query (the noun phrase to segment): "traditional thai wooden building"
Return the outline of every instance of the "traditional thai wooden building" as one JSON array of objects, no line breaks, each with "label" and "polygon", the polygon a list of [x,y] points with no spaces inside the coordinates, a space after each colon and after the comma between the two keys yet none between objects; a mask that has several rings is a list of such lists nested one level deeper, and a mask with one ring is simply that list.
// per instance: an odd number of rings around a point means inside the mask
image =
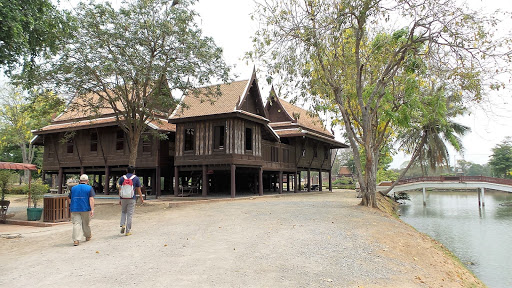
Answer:
[{"label": "traditional thai wooden building", "polygon": [[[310,112],[289,103],[277,97],[276,92],[272,89],[267,103],[265,108],[269,116],[270,124],[272,128],[280,137],[280,142],[291,147],[294,168],[298,176],[298,183],[301,183],[300,179],[301,171],[306,171],[305,190],[321,190],[323,185],[322,180],[322,173],[327,172],[329,181],[328,187],[331,191],[331,178],[332,159],[331,150],[339,148],[347,148],[348,146],[335,140],[334,136],[325,127],[321,120],[316,116]],[[318,172],[318,179],[319,183],[314,187],[311,183],[311,174],[312,170]]]},{"label": "traditional thai wooden building", "polygon": [[[61,194],[65,183],[66,175],[76,175],[87,173],[106,194],[115,189],[112,184],[119,177],[123,175],[129,162],[129,150],[125,133],[116,123],[114,114],[111,109],[103,109],[94,113],[87,109],[68,109],[52,120],[51,124],[33,132],[35,137],[31,142],[36,145],[44,145],[44,151],[42,168],[44,172],[43,177],[50,176]],[[160,116],[148,124],[149,128],[168,135],[168,140],[161,140],[149,133],[140,141],[138,149],[138,156],[136,161],[137,173],[149,191],[154,190],[157,194],[162,190],[172,191],[172,175],[175,125],[168,123],[166,116]],[[71,102],[76,101],[83,101],[76,98]],[[161,178],[165,179],[162,184]]]},{"label": "traditional thai wooden building", "polygon": [[174,194],[179,195],[188,191],[200,190],[203,196],[213,193],[221,193],[229,190],[233,198],[238,193],[257,193],[261,196],[264,191],[274,191],[282,193],[283,189],[297,191],[300,186],[300,171],[307,171],[306,190],[310,191],[313,187],[309,183],[310,170],[331,173],[331,149],[348,147],[334,139],[333,135],[326,130],[319,119],[308,112],[274,96],[270,97],[269,102],[264,106],[255,72],[252,79],[220,85],[220,96],[212,101],[205,101],[201,94],[183,97],[183,108],[178,107],[170,118],[170,122],[176,124],[174,171],[176,180]]},{"label": "traditional thai wooden building", "polygon": [[[149,128],[168,135],[167,140],[149,137],[139,143],[136,165],[136,174],[143,179],[144,184],[158,196],[162,194],[187,195],[196,193],[203,196],[216,195],[263,194],[266,190],[275,192],[322,189],[321,173],[331,173],[331,149],[348,147],[335,140],[333,135],[327,131],[318,117],[277,97],[273,90],[267,102],[263,101],[255,72],[250,79],[203,88],[197,93],[184,96],[181,103],[168,119],[164,116],[148,124]],[[34,144],[44,145],[43,169],[46,174],[54,175],[58,183],[64,183],[65,175],[84,173],[92,175],[103,185],[105,194],[111,190],[110,184],[122,175],[128,163],[129,153],[124,133],[117,125],[112,111],[105,109],[97,118],[86,112],[66,111],[53,120],[50,125],[33,132],[36,136]],[[317,171],[320,175],[318,185],[310,185],[310,171]],[[216,97],[205,96],[212,87],[220,92]],[[301,186],[301,171],[307,178]]]}]

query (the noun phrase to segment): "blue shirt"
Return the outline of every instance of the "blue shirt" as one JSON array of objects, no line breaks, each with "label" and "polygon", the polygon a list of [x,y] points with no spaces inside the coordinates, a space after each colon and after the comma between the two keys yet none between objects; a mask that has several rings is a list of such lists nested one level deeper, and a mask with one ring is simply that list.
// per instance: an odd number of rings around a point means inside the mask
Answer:
[{"label": "blue shirt", "polygon": [[90,185],[84,184],[79,184],[71,188],[69,195],[70,200],[71,198],[70,211],[73,212],[86,212],[91,210],[89,199],[90,197],[94,197],[95,195],[94,189]]},{"label": "blue shirt", "polygon": [[[135,199],[135,201],[137,196],[136,189],[137,187],[141,187],[141,184],[139,179],[136,175],[132,180],[133,185],[134,189],[134,195],[132,199]],[[118,182],[119,186],[121,186],[122,185],[124,181],[124,177],[121,177]],[[125,175],[127,178],[131,178],[134,174],[130,173],[128,173]]]}]

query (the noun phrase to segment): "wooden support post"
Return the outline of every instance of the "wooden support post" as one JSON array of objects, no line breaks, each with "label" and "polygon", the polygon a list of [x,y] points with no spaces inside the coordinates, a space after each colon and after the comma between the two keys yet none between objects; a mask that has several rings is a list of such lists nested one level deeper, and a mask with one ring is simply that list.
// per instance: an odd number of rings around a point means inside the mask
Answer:
[{"label": "wooden support post", "polygon": [[283,190],[283,171],[279,171],[279,194],[282,194]]},{"label": "wooden support post", "polygon": [[310,168],[308,168],[307,173],[307,182],[306,180],[307,186],[307,191],[310,192],[311,192],[311,182],[310,175],[311,177],[310,172]]},{"label": "wooden support post", "polygon": [[294,179],[295,177],[294,181],[295,183],[294,192],[297,193],[299,189],[300,191],[301,182],[300,171],[297,171],[295,174]]},{"label": "wooden support post", "polygon": [[323,185],[322,181],[323,183],[322,176],[322,171],[320,168],[319,173],[319,191],[322,191],[322,183]]},{"label": "wooden support post", "polygon": [[58,194],[62,194],[63,192],[63,183],[64,179],[63,174],[63,168],[61,167],[59,167],[58,178]]},{"label": "wooden support post", "polygon": [[423,206],[426,206],[426,188],[424,187],[422,188],[423,198]]},{"label": "wooden support post", "polygon": [[287,179],[287,192],[291,191],[290,190],[290,174],[288,173],[286,173]]},{"label": "wooden support post", "polygon": [[208,180],[207,167],[208,166],[204,165],[202,167],[202,196],[205,197],[207,196],[208,192]]},{"label": "wooden support post", "polygon": [[329,177],[328,181],[329,191],[332,192],[332,173],[330,169],[328,172],[328,177]]},{"label": "wooden support post", "polygon": [[174,168],[174,196],[178,196],[179,190],[179,169],[176,165]]},{"label": "wooden support post", "polygon": [[[104,194],[107,195],[109,194],[110,189],[109,185],[110,183],[109,178],[110,180],[110,170],[109,166],[105,166],[105,179],[104,190]],[[115,182],[114,185],[115,187]]]},{"label": "wooden support post", "polygon": [[235,198],[236,192],[236,166],[233,164],[231,164],[231,198]]},{"label": "wooden support post", "polygon": [[80,171],[80,175],[85,174],[85,168],[82,166],[81,165]]},{"label": "wooden support post", "polygon": [[157,198],[161,196],[161,175],[160,166],[156,166],[155,171],[155,179],[153,187],[154,189],[153,191]]},{"label": "wooden support post", "polygon": [[261,166],[259,169],[258,177],[259,179],[258,184],[259,182],[258,188],[258,192],[260,196],[263,196],[263,169]]}]

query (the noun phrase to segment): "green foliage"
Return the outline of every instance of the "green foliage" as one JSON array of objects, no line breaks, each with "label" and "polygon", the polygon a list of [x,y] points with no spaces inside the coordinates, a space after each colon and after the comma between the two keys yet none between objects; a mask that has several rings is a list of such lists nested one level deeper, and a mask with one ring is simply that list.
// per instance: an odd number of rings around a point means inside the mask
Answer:
[{"label": "green foliage", "polygon": [[0,170],[0,184],[1,196],[1,200],[3,200],[5,199],[5,195],[7,192],[8,187],[11,182],[12,182],[14,177],[16,177],[16,174],[15,174],[9,170]]},{"label": "green foliage", "polygon": [[400,192],[394,195],[394,197],[395,201],[406,200],[410,200],[410,199],[409,195],[405,192]]},{"label": "green foliage", "polygon": [[339,189],[355,189],[355,183],[353,179],[349,177],[342,177],[337,179],[332,182],[332,186]]},{"label": "green foliage", "polygon": [[[33,146],[30,142],[33,137],[31,130],[36,130],[50,123],[52,117],[64,110],[64,100],[53,92],[44,90],[39,91],[33,90],[29,94],[20,88],[10,86],[0,94],[0,144],[1,158],[11,162],[30,163],[34,163],[35,157],[42,156],[41,149]],[[29,171],[25,171],[26,181],[28,181],[28,175]],[[41,161],[39,157],[39,165]]]},{"label": "green foliage", "polygon": [[492,149],[493,153],[490,157],[489,165],[490,165],[494,176],[502,178],[512,178],[512,140],[510,137],[506,137],[500,144],[498,144]]},{"label": "green foliage", "polygon": [[[178,101],[170,94],[173,90],[194,94],[197,88],[213,81],[228,81],[229,67],[223,62],[222,49],[216,46],[212,38],[203,36],[195,21],[197,14],[192,8],[195,0],[168,1],[164,0],[137,0],[123,2],[120,8],[113,8],[109,2],[99,3],[81,3],[75,8],[77,30],[74,38],[69,39],[57,59],[45,68],[48,73],[48,82],[65,88],[77,95],[74,104],[68,109],[77,110],[93,118],[105,109],[113,110],[118,124],[127,134],[127,143],[130,151],[130,165],[135,165],[137,150],[130,147],[138,147],[141,135],[147,130],[147,123],[159,116],[166,115],[176,107]],[[218,93],[217,89],[211,89],[212,99]]]},{"label": "green foliage", "polygon": [[399,174],[398,172],[393,170],[389,170],[379,169],[377,172],[377,183],[379,183],[385,181],[391,181],[393,182],[397,180],[399,176]]},{"label": "green foliage", "polygon": [[[62,39],[70,35],[71,28],[69,21],[69,14],[65,12],[57,10],[50,0],[0,0],[0,43],[0,65],[7,74],[11,74],[17,67],[22,66],[23,72],[27,77],[26,79],[33,79],[33,70],[36,59],[41,56],[46,57],[53,55],[59,51]],[[32,83],[25,81],[26,87],[32,87]]]},{"label": "green foliage", "polygon": [[[493,29],[498,13],[485,17],[454,2],[445,0],[379,1],[354,0],[324,1],[287,1],[267,1],[257,4],[253,17],[261,24],[253,39],[255,51],[247,54],[249,58],[257,58],[265,67],[271,79],[278,75],[285,87],[278,87],[278,91],[284,90],[315,103],[314,107],[328,107],[340,120],[334,122],[343,125],[350,145],[353,151],[357,173],[363,190],[363,204],[376,207],[375,196],[377,166],[382,148],[393,143],[399,136],[416,133],[417,137],[411,138],[408,150],[421,156],[435,166],[446,161],[446,143],[461,150],[459,138],[467,129],[448,120],[464,112],[464,105],[472,101],[480,101],[483,96],[483,79],[499,79],[493,75],[509,70],[511,58],[499,51],[510,51],[510,39],[494,39]],[[399,18],[407,28],[393,30],[390,17]],[[481,59],[494,60],[492,66]]]},{"label": "green foliage", "polygon": [[21,185],[14,185],[8,188],[8,191],[7,189],[8,194],[17,195],[23,195],[27,193],[26,188],[27,187],[29,187],[25,184]]},{"label": "green foliage", "polygon": [[490,166],[488,165],[484,165],[471,163],[473,164],[466,170],[465,175],[470,176],[487,176],[491,177],[492,176],[492,172]]},{"label": "green foliage", "polygon": [[31,183],[30,188],[26,184],[24,189],[27,194],[30,193],[30,198],[34,206],[34,208],[37,208],[38,201],[43,198],[44,194],[48,193],[49,191],[49,186],[43,183],[41,179],[37,179]]}]

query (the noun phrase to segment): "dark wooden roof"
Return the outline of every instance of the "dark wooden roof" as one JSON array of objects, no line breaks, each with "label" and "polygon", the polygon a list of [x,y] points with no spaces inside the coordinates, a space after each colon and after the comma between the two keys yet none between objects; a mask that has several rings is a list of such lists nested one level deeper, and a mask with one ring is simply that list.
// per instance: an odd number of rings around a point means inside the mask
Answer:
[{"label": "dark wooden roof", "polygon": [[[64,131],[68,131],[80,129],[85,129],[110,126],[117,126],[114,110],[110,108],[101,108],[94,112],[86,102],[91,101],[92,104],[99,96],[93,93],[90,93],[83,97],[74,97],[68,106],[65,111],[52,120],[50,124],[32,132],[33,134],[37,135]],[[163,116],[157,116],[155,119],[147,123],[150,128],[164,132],[175,132],[176,128],[174,124],[168,123],[167,119]],[[80,110],[76,108],[80,106]],[[74,109],[69,108],[74,106]]]},{"label": "dark wooden roof", "polygon": [[269,121],[264,107],[257,81],[255,72],[253,72],[251,79],[232,82],[231,83],[214,85],[201,88],[195,93],[191,93],[184,96],[181,103],[172,114],[169,119],[171,123],[189,121],[191,120],[186,118],[205,117],[213,115],[217,116],[228,115],[234,113],[241,113],[262,120]]},{"label": "dark wooden roof", "polygon": [[278,97],[277,96],[273,88],[272,88],[269,99],[265,107],[271,121],[270,125],[275,132],[281,137],[300,137],[305,136],[329,143],[336,148],[347,148],[348,146],[336,140],[335,139],[331,132],[328,131],[320,118],[313,113],[296,106]]}]

